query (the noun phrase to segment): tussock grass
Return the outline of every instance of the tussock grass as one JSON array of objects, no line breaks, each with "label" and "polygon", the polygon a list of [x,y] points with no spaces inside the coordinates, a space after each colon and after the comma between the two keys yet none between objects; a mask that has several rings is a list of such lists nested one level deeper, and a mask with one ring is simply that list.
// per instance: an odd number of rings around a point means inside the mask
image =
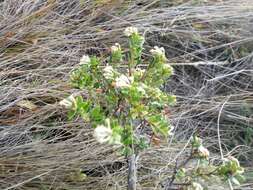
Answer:
[{"label": "tussock grass", "polygon": [[[186,144],[191,134],[196,132],[206,139],[205,143],[212,151],[213,158],[219,158],[221,145],[224,155],[229,153],[239,156],[246,167],[252,167],[253,109],[253,64],[252,59],[253,41],[253,2],[249,0],[211,0],[137,1],[117,1],[57,0],[2,0],[0,4],[0,189],[113,189],[125,189],[127,169],[124,158],[119,156],[112,148],[98,145],[92,137],[92,130],[78,118],[71,122],[67,121],[65,111],[58,106],[59,100],[74,92],[68,84],[69,73],[78,63],[83,53],[107,55],[109,46],[116,42],[121,42],[123,38],[122,32],[126,26],[133,25],[145,33],[147,49],[153,45],[164,46],[170,63],[174,65],[175,74],[164,89],[178,96],[178,104],[170,110],[172,122],[176,127],[175,135],[167,142],[161,142],[160,147],[152,147],[141,155],[139,163],[139,184],[145,189],[161,189],[173,171],[172,165],[177,159],[182,160],[187,151]],[[251,178],[249,174],[248,183],[242,189],[250,189]],[[79,176],[80,171],[86,175],[85,179]]]}]

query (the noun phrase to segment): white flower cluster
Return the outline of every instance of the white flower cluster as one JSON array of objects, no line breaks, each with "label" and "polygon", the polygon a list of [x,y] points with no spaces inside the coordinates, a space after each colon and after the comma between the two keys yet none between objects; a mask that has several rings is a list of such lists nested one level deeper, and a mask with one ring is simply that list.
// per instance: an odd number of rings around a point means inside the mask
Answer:
[{"label": "white flower cluster", "polygon": [[125,36],[129,37],[130,36],[133,34],[138,34],[138,29],[135,27],[127,27],[124,32]]},{"label": "white flower cluster", "polygon": [[112,132],[111,128],[107,127],[103,125],[99,125],[95,128],[94,133],[94,137],[98,142],[102,144],[105,143],[109,142],[112,136]]},{"label": "white flower cluster", "polygon": [[202,145],[201,144],[198,148],[198,153],[200,157],[208,158],[210,153],[209,152],[207,148],[206,148]]},{"label": "white flower cluster", "polygon": [[126,75],[122,74],[120,76],[115,79],[115,87],[118,88],[122,88],[129,87],[133,81],[133,78],[125,76]]},{"label": "white flower cluster", "polygon": [[165,58],[165,49],[162,47],[154,46],[154,49],[151,49],[150,52],[153,56],[161,56]]},{"label": "white flower cluster", "polygon": [[203,190],[203,189],[202,185],[196,182],[193,182],[189,189],[190,190]]},{"label": "white flower cluster", "polygon": [[59,102],[59,105],[63,106],[68,109],[71,108],[76,105],[76,101],[74,95],[70,95],[70,96],[64,99]]},{"label": "white flower cluster", "polygon": [[121,50],[121,47],[119,43],[115,43],[111,48],[111,52],[113,53]]},{"label": "white flower cluster", "polygon": [[103,70],[103,76],[108,80],[109,80],[113,79],[114,75],[114,71],[115,72],[112,66],[106,66]]},{"label": "white flower cluster", "polygon": [[87,55],[83,55],[81,59],[80,60],[79,66],[80,65],[90,64],[90,60],[91,61],[89,56]]},{"label": "white flower cluster", "polygon": [[94,133],[94,137],[98,142],[102,144],[107,143],[112,144],[117,147],[117,146],[121,146],[121,136],[118,134],[114,134],[112,129],[111,128],[110,121],[111,120],[107,119],[105,121],[106,126],[104,125],[99,125],[95,128]]}]

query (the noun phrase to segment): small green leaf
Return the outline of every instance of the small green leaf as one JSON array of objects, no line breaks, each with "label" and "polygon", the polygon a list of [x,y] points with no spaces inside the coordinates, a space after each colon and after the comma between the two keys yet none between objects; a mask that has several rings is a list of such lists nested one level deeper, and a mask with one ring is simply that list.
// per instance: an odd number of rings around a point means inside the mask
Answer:
[{"label": "small green leaf", "polygon": [[147,119],[148,122],[150,123],[154,133],[157,134],[161,134],[165,136],[165,138],[168,134],[168,130],[170,126],[170,125],[166,118],[163,116],[159,114],[157,114],[155,115],[149,116]]},{"label": "small green leaf", "polygon": [[103,113],[100,107],[101,106],[97,106],[93,108],[90,112],[90,120],[95,122],[96,123],[101,123],[105,118]]},{"label": "small green leaf", "polygon": [[74,110],[69,110],[67,114],[68,120],[72,120],[76,115],[76,111]]},{"label": "small green leaf", "polygon": [[176,176],[176,178],[179,180],[185,177],[186,176],[186,172],[185,168],[181,168],[177,171]]}]

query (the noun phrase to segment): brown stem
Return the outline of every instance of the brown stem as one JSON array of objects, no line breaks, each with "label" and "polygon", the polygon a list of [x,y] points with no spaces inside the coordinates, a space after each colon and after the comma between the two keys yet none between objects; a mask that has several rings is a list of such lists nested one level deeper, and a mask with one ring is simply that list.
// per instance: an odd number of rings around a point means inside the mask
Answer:
[{"label": "brown stem", "polygon": [[176,178],[176,175],[178,171],[179,168],[180,170],[180,168],[185,166],[193,157],[193,149],[191,149],[191,152],[189,156],[185,161],[178,165],[178,164],[177,160],[174,168],[174,171],[168,186],[167,185],[166,190],[169,190],[174,182]]},{"label": "brown stem", "polygon": [[128,159],[128,188],[126,189],[131,190],[136,190],[137,178],[136,160],[136,154],[133,154],[129,156]]}]

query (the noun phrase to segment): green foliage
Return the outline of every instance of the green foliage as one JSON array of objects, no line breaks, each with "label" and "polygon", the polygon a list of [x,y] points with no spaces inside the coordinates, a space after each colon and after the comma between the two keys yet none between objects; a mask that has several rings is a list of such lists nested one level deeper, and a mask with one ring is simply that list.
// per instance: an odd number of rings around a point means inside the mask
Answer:
[{"label": "green foliage", "polygon": [[161,134],[165,136],[165,137],[167,136],[169,132],[169,127],[167,126],[171,126],[170,125],[167,119],[161,114],[152,114],[148,116],[147,115],[146,119],[151,126],[155,134]]},{"label": "green foliage", "polygon": [[[123,51],[118,43],[111,47],[111,54],[109,58],[109,62],[106,64],[102,62],[95,56],[90,57],[85,54],[80,61],[80,66],[71,73],[71,83],[73,87],[82,90],[87,94],[84,98],[80,96],[73,97],[67,102],[63,99],[62,104],[67,103],[65,106],[69,109],[68,118],[72,119],[77,116],[81,117],[95,128],[94,136],[99,142],[103,143],[116,144],[120,146],[125,154],[131,154],[133,150],[141,150],[147,147],[148,143],[146,139],[141,135],[136,135],[137,126],[148,127],[156,134],[167,137],[173,128],[171,127],[164,110],[176,102],[176,97],[162,92],[159,87],[165,83],[168,78],[172,75],[173,71],[172,67],[166,64],[165,50],[157,47],[150,51],[152,55],[152,60],[146,63],[142,61],[142,54],[144,41],[144,37],[138,33],[137,29],[133,27],[129,27],[124,32],[128,39],[129,44],[128,51]],[[146,65],[145,69],[139,68],[139,64]]]},{"label": "green foliage", "polygon": [[241,174],[244,172],[244,169],[240,166],[239,161],[235,158],[231,156],[225,159],[224,160],[221,166],[219,166],[218,170],[218,174],[224,178],[225,180],[229,179],[233,182],[238,185],[239,185],[241,180],[242,182],[244,178]]},{"label": "green foliage", "polygon": [[[69,109],[68,118],[70,119],[79,116],[94,128],[94,136],[97,141],[101,143],[106,143],[120,148],[120,152],[127,156],[147,148],[149,144],[148,136],[139,129],[148,128],[157,136],[169,137],[173,129],[166,114],[166,110],[176,103],[176,96],[165,93],[160,89],[173,73],[173,68],[166,64],[165,50],[156,46],[150,52],[152,56],[151,60],[147,62],[142,61],[142,54],[144,41],[144,37],[138,33],[137,28],[129,27],[124,32],[128,38],[129,46],[127,50],[123,51],[118,43],[111,47],[111,56],[107,59],[109,63],[105,63],[95,56],[91,57],[85,55],[81,58],[79,67],[72,72],[71,77],[71,84],[75,87],[85,92],[85,97],[79,96],[74,97],[73,94],[59,103]],[[216,176],[220,179],[229,180],[238,185],[243,179],[243,169],[236,158],[230,157],[224,159],[222,163],[218,165],[214,165],[209,162],[209,153],[208,149],[204,147],[200,138],[193,136],[191,140],[191,154],[188,160],[176,170],[174,178],[181,183],[189,184],[186,189],[203,190],[202,184],[198,183],[198,179],[209,179]],[[185,168],[185,165],[191,160],[196,160],[196,167]]]},{"label": "green foliage", "polygon": [[[241,185],[239,184],[245,180],[243,175],[244,169],[240,166],[239,161],[235,158],[231,156],[224,158],[220,164],[214,164],[209,161],[209,153],[208,149],[203,146],[202,141],[203,140],[198,137],[194,135],[191,139],[191,154],[185,163],[185,165],[181,165],[178,169],[175,175],[175,179],[181,183],[191,184],[184,189],[189,190],[199,190],[208,189],[209,184],[215,183],[222,185],[225,181],[229,181],[236,185]],[[188,162],[194,163],[189,167],[185,167]]]}]

